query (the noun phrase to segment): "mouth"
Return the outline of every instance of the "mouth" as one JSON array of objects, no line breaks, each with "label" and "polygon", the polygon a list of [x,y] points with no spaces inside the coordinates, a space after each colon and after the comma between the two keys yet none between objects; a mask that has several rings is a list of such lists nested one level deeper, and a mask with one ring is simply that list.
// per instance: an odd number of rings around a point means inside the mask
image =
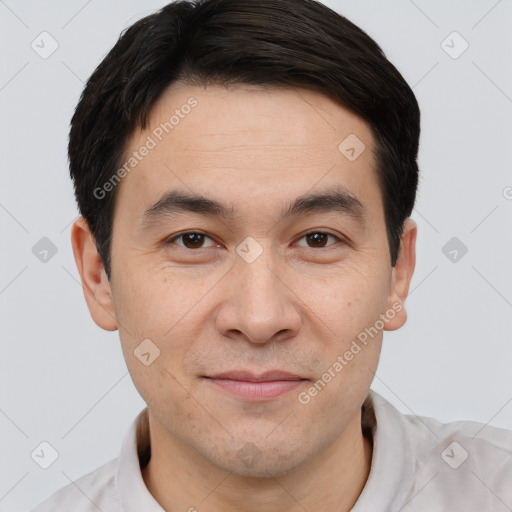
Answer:
[{"label": "mouth", "polygon": [[273,399],[295,389],[309,380],[298,375],[278,370],[272,370],[259,375],[254,374],[246,371],[232,371],[205,377],[211,383],[218,388],[230,394],[248,401],[264,401]]}]

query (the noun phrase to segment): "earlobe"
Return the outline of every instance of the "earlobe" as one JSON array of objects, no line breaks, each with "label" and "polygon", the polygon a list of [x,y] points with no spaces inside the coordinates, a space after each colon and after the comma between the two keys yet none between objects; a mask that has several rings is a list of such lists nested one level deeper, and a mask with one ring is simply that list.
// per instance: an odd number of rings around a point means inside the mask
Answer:
[{"label": "earlobe", "polygon": [[72,246],[76,264],[80,275],[85,298],[90,312],[93,319],[98,326],[109,331],[113,331],[118,328],[115,313],[110,284],[106,275],[103,264],[97,250],[94,238],[84,217],[79,217],[74,223],[72,227],[71,238]]},{"label": "earlobe", "polygon": [[388,303],[388,309],[394,311],[393,316],[390,321],[386,323],[385,330],[391,331],[398,329],[404,325],[407,319],[407,315],[405,307],[405,303],[409,290],[411,280],[414,272],[416,258],[415,245],[416,247],[417,225],[412,219],[406,219],[402,233],[400,249],[396,264],[392,270],[391,288]]}]

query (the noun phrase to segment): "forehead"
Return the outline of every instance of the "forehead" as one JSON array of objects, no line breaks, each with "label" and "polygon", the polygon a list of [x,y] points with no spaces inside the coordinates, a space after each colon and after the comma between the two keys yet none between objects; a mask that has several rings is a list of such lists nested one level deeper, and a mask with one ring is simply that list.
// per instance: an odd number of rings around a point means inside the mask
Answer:
[{"label": "forehead", "polygon": [[265,209],[273,199],[290,199],[312,190],[317,186],[341,185],[369,207],[379,208],[381,201],[375,173],[374,142],[370,127],[364,120],[327,96],[302,89],[282,88],[264,88],[256,86],[191,86],[175,84],[166,90],[153,109],[146,130],[136,130],[128,142],[125,163],[136,158],[135,165],[122,180],[118,193],[140,210],[157,200],[163,192],[179,186],[210,197],[214,193],[219,200],[227,199],[232,204],[249,200]]}]

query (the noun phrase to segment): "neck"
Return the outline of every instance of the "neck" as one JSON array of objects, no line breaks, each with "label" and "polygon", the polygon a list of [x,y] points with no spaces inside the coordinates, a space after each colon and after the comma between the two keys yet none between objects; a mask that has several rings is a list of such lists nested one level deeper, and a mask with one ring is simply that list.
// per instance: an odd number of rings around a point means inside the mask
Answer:
[{"label": "neck", "polygon": [[179,510],[194,512],[221,512],[230,511],[259,512],[263,510],[270,512],[330,512],[334,510],[341,512],[350,511],[360,495],[369,475],[372,456],[372,443],[363,434],[361,428],[361,413],[359,413],[336,440],[331,445],[291,473],[281,477],[255,478],[236,475],[216,467],[174,438],[155,421],[149,421],[150,440],[153,448],[150,461],[142,470],[142,476],[149,491],[160,505],[168,512]]}]

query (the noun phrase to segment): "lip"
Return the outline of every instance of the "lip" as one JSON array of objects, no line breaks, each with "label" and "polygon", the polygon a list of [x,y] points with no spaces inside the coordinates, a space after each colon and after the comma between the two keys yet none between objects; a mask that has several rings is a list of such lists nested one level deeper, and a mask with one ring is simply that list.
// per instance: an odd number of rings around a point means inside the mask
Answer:
[{"label": "lip", "polygon": [[263,401],[272,399],[282,395],[300,386],[306,379],[294,374],[277,370],[268,371],[262,374],[257,375],[247,371],[240,370],[222,373],[206,377],[212,384],[231,394],[248,401]]},{"label": "lip", "polygon": [[208,377],[214,379],[226,379],[239,381],[254,382],[284,381],[297,380],[305,380],[304,378],[298,375],[291,373],[278,370],[271,370],[258,375],[255,374],[249,371],[239,370],[227,372],[213,375]]}]

